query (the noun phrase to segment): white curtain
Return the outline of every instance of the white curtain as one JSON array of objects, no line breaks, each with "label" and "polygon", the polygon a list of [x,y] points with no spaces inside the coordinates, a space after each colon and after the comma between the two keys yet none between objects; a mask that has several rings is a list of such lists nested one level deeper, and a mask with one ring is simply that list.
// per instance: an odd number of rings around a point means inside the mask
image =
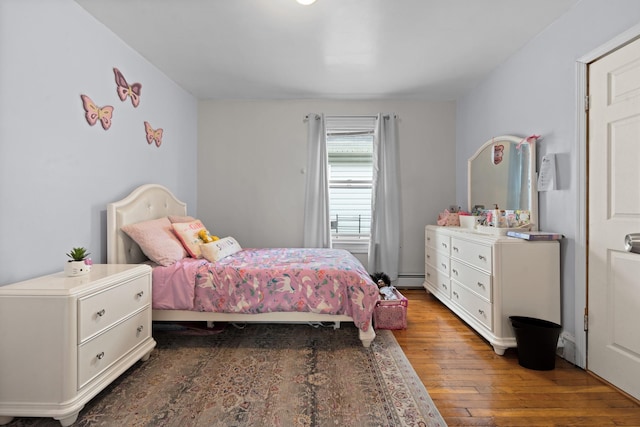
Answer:
[{"label": "white curtain", "polygon": [[398,279],[400,244],[400,193],[396,117],[392,114],[384,115],[379,113],[374,136],[373,164],[372,213],[371,236],[368,257],[368,272],[385,272],[393,281]]},{"label": "white curtain", "polygon": [[309,114],[307,118],[308,154],[306,176],[306,183],[303,240],[304,247],[313,247],[326,248],[331,247],[330,222],[329,210],[328,159],[326,141],[326,134],[325,119],[323,114]]}]

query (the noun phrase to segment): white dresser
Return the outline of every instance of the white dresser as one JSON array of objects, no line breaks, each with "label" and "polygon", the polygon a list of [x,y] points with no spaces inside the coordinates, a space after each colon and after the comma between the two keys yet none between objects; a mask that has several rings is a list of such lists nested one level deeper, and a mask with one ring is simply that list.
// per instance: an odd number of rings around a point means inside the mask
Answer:
[{"label": "white dresser", "polygon": [[532,242],[510,237],[488,235],[457,227],[427,226],[425,230],[425,288],[440,300],[489,342],[496,353],[502,355],[508,347],[517,347],[509,316],[525,316],[537,318],[561,324],[559,248],[559,241],[540,241]]},{"label": "white dresser", "polygon": [[110,265],[93,265],[90,273],[84,276],[68,277],[60,273],[0,287],[0,424],[8,424],[15,416],[54,417],[64,426],[72,425],[86,403],[138,360],[146,360],[156,344],[151,335],[151,267],[144,265]]}]

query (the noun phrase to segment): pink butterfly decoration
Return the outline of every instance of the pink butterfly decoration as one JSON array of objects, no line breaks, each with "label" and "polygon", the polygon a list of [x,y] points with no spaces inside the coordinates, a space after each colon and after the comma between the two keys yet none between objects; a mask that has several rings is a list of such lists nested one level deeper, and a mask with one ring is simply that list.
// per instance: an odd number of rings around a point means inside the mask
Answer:
[{"label": "pink butterfly decoration", "polygon": [[158,128],[157,130],[154,130],[149,123],[145,121],[144,123],[146,132],[146,137],[148,144],[153,144],[151,143],[155,141],[156,146],[159,148],[162,142],[163,130],[162,128]]},{"label": "pink butterfly decoration", "polygon": [[113,107],[108,105],[103,107],[98,107],[89,97],[85,95],[80,95],[83,103],[83,107],[86,113],[85,117],[87,121],[91,126],[95,125],[99,120],[104,130],[106,130],[110,128],[112,121]]},{"label": "pink butterfly decoration", "polygon": [[126,80],[122,74],[117,68],[113,68],[115,76],[115,80],[117,85],[117,93],[121,101],[125,101],[128,95],[129,96],[134,107],[138,106],[140,102],[141,88],[141,83],[136,83],[129,85]]}]

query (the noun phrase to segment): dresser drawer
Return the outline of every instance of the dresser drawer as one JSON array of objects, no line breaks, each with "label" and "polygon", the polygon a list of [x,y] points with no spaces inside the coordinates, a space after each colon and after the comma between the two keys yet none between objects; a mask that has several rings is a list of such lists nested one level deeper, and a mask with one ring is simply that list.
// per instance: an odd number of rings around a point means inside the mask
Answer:
[{"label": "dresser drawer", "polygon": [[450,254],[450,237],[441,233],[437,233],[432,230],[426,230],[426,243],[427,247],[433,248],[448,255]]},{"label": "dresser drawer", "polygon": [[493,329],[492,320],[492,304],[488,302],[466,288],[453,281],[451,283],[451,299],[492,332]]},{"label": "dresser drawer", "polygon": [[450,259],[448,255],[438,251],[431,247],[426,247],[426,262],[427,264],[444,273],[448,276],[450,272]]},{"label": "dresser drawer", "polygon": [[80,389],[131,350],[151,336],[151,309],[148,307],[128,318],[105,332],[82,344],[78,349],[78,389]]},{"label": "dresser drawer", "polygon": [[451,294],[451,287],[449,275],[438,270],[435,270],[429,266],[427,266],[426,273],[426,281],[429,282],[438,293],[447,297],[450,298]]},{"label": "dresser drawer", "polygon": [[78,340],[81,342],[105,329],[150,303],[150,279],[148,274],[122,283],[116,286],[80,299],[78,303]]},{"label": "dresser drawer", "polygon": [[492,284],[491,275],[483,271],[478,270],[463,263],[455,259],[451,259],[451,279],[457,281],[459,285],[467,287],[468,289],[477,294],[489,302],[492,302]]},{"label": "dresser drawer", "polygon": [[453,238],[451,240],[451,256],[457,259],[461,260],[485,271],[491,273],[492,269],[492,250],[491,246],[486,245],[461,239]]}]

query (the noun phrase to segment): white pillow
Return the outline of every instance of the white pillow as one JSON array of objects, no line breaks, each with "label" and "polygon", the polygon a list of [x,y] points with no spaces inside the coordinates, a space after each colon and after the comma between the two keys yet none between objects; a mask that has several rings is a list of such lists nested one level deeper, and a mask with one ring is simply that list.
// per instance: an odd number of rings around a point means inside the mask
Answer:
[{"label": "white pillow", "polygon": [[216,262],[223,258],[238,252],[242,249],[238,242],[232,237],[226,237],[216,241],[200,245],[202,256],[210,262]]}]

